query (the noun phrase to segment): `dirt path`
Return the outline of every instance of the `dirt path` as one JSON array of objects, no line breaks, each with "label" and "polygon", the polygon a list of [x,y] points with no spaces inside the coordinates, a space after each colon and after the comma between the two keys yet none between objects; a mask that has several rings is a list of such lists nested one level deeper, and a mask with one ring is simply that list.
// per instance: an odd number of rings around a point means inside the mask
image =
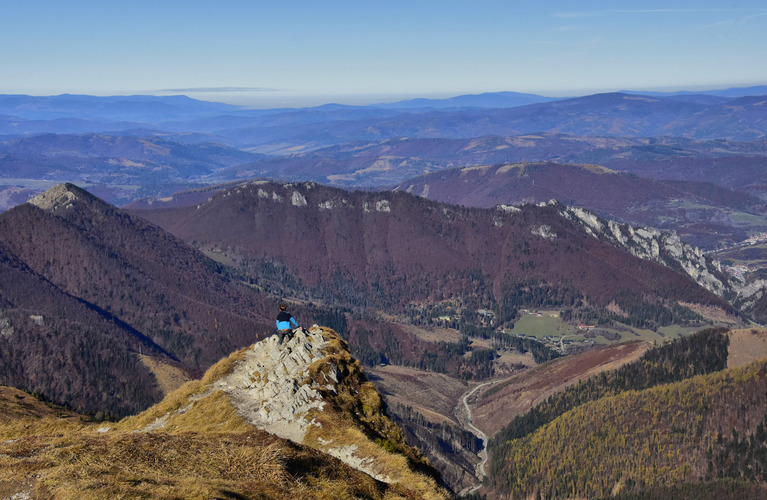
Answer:
[{"label": "dirt path", "polygon": [[482,448],[478,455],[481,459],[475,468],[475,475],[480,482],[480,484],[462,490],[459,495],[471,494],[482,486],[482,481],[486,475],[485,468],[488,459],[487,450],[487,444],[488,438],[486,434],[472,423],[471,409],[468,402],[469,398],[482,388],[499,382],[502,380],[492,380],[478,385],[473,388],[462,396],[459,404],[455,410],[456,416],[463,414],[465,418],[458,418],[465,429],[475,434],[482,442]]}]

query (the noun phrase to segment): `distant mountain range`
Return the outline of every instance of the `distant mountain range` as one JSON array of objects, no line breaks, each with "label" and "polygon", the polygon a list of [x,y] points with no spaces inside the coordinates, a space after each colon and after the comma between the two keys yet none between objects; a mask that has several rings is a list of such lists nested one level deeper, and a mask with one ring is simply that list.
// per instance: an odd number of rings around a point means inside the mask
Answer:
[{"label": "distant mountain range", "polygon": [[704,94],[673,94],[660,97],[627,93],[615,93],[554,100],[527,94],[495,93],[476,96],[462,96],[446,100],[418,100],[378,106],[322,106],[314,108],[274,110],[249,110],[232,106],[193,100],[182,96],[157,97],[149,96],[108,97],[74,96],[33,97],[29,96],[0,96],[0,135],[15,135],[33,133],[76,133],[137,130],[211,134],[235,142],[238,146],[269,148],[288,143],[303,148],[358,141],[368,142],[397,137],[427,137],[462,138],[495,135],[509,136],[529,133],[556,132],[578,135],[649,136],[670,135],[700,139],[718,138],[753,140],[765,137],[764,99],[758,96],[723,97]]},{"label": "distant mountain range", "polygon": [[502,92],[457,97],[443,100],[413,100],[377,106],[326,105],[312,108],[255,110],[175,96],[0,96],[0,209],[8,209],[21,193],[38,192],[57,182],[76,182],[119,205],[147,195],[166,196],[179,190],[256,177],[299,181],[310,180],[342,186],[390,187],[412,177],[450,167],[528,161],[592,163],[649,177],[728,183],[725,187],[737,189],[743,186],[762,197],[763,176],[759,173],[736,174],[733,182],[721,178],[722,168],[697,169],[707,161],[726,162],[728,172],[759,161],[767,155],[764,139],[767,132],[766,98],[750,95],[761,87],[724,92],[727,96],[697,93],[651,95],[615,93],[555,100],[529,94]]},{"label": "distant mountain range", "polygon": [[139,196],[154,196],[207,184],[208,176],[220,169],[257,160],[264,156],[214,143],[185,143],[155,135],[144,137],[125,135],[116,136],[103,134],[44,134],[13,138],[0,142],[0,163],[6,176],[15,179],[31,179],[56,183],[62,179],[78,181],[86,187],[95,187],[94,192],[117,204],[127,203]]},{"label": "distant mountain range", "polygon": [[689,181],[663,181],[644,178],[594,165],[525,162],[447,169],[403,182],[396,188],[434,200],[470,206],[487,207],[503,204],[539,203],[555,199],[569,205],[585,207],[605,217],[611,217],[632,224],[676,230],[687,241],[698,246],[711,249],[726,244],[744,240],[757,226],[739,226],[733,219],[758,216],[765,213],[765,202],[758,197],[708,183]]},{"label": "distant mountain range", "polygon": [[34,121],[59,120],[77,118],[88,121],[99,121],[148,123],[167,120],[171,117],[177,119],[185,118],[189,119],[231,113],[241,110],[241,107],[219,103],[196,100],[182,95],[168,96],[135,95],[125,96],[97,96],[64,94],[53,96],[0,95],[0,115]]},{"label": "distant mountain range", "polygon": [[648,95],[659,97],[670,96],[688,96],[695,97],[708,95],[733,98],[732,97],[760,96],[767,95],[767,86],[761,85],[762,86],[739,87],[724,89],[714,89],[699,91],[654,92],[648,91],[621,91],[626,93]]},{"label": "distant mountain range", "polygon": [[441,99],[432,99],[424,98],[412,99],[386,104],[378,104],[373,106],[381,108],[393,108],[398,109],[421,108],[443,109],[448,108],[508,108],[544,102],[551,102],[559,99],[532,94],[513,92],[489,92],[480,94],[464,95]]}]

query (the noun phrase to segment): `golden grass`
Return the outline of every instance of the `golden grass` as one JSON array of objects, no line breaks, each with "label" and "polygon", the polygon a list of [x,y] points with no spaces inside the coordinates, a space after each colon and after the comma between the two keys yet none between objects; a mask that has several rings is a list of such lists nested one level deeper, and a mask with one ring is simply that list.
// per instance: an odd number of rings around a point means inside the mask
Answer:
[{"label": "golden grass", "polygon": [[205,385],[212,383],[230,374],[234,369],[237,363],[241,362],[245,358],[247,351],[253,349],[253,346],[236,351],[226,358],[224,358],[215,364],[206,372],[201,381]]},{"label": "golden grass", "polygon": [[60,407],[54,404],[39,401],[29,394],[14,388],[6,387],[0,387],[0,442],[38,434],[47,435],[70,434],[88,428],[92,428],[96,425],[91,419]]},{"label": "golden grass", "polygon": [[9,496],[15,492],[26,492],[33,496],[62,499],[144,498],[222,498],[237,495],[246,498],[334,499],[339,498],[383,498],[388,488],[355,470],[314,450],[298,446],[263,432],[210,435],[195,433],[174,434],[156,433],[134,433],[92,434],[62,437],[31,437],[11,443],[4,443],[0,449],[0,490]]},{"label": "golden grass", "polygon": [[335,365],[339,378],[335,395],[326,390],[323,396],[326,406],[322,411],[312,410],[308,416],[320,425],[310,426],[304,439],[305,443],[317,449],[356,447],[355,456],[362,460],[372,459],[372,471],[381,476],[390,478],[392,484],[399,494],[421,498],[448,498],[447,493],[437,485],[435,479],[415,471],[415,469],[428,469],[428,462],[418,451],[406,444],[401,430],[384,414],[381,397],[372,384],[365,379],[361,365],[349,353],[346,345],[333,331],[323,331],[323,338],[329,343],[325,351],[328,356],[311,364],[309,372],[310,378],[321,385],[325,384],[323,374],[327,375]]},{"label": "golden grass", "polygon": [[52,403],[47,403],[39,400],[30,394],[20,390],[10,387],[0,386],[0,425],[11,422],[23,417],[41,418],[50,417],[66,417],[77,416],[77,414],[64,408]]},{"label": "golden grass", "polygon": [[253,429],[252,425],[239,415],[225,391],[216,390],[196,401],[192,401],[184,411],[172,413],[161,430],[171,433],[193,432],[208,433],[230,433],[247,432]]},{"label": "golden grass", "polygon": [[[187,429],[193,418],[202,418],[196,416],[202,414],[221,424],[224,412],[220,409],[222,416],[218,418],[216,408],[210,408],[210,404],[200,403],[195,408],[195,400],[205,392],[212,383],[230,374],[238,362],[244,359],[246,352],[251,347],[233,353],[212,366],[206,373],[202,379],[190,381],[168,395],[159,403],[139,414],[122,420],[117,424],[117,428],[124,430],[141,430],[152,424],[157,420],[168,416],[170,425],[172,420],[180,429]],[[195,411],[191,416],[184,417],[183,410],[191,404]],[[237,420],[241,420],[232,409],[225,415]],[[221,401],[220,397],[212,401]],[[240,427],[239,422],[235,426]]]},{"label": "golden grass", "polygon": [[[325,342],[327,357],[314,363],[310,369],[310,377],[325,385],[325,378],[336,365],[339,379],[338,392],[327,400],[325,411],[315,411],[310,415],[322,424],[321,433],[309,434],[308,441],[320,449],[322,440],[333,439],[335,445],[355,445],[360,456],[375,459],[375,470],[395,480],[391,485],[384,484],[320,451],[285,440],[256,429],[238,414],[225,391],[213,390],[213,383],[230,374],[247,353],[244,348],[210,368],[202,380],[187,382],[149,410],[115,424],[87,422],[76,416],[61,418],[60,413],[41,410],[40,414],[21,409],[14,420],[0,423],[0,492],[4,498],[20,493],[35,497],[85,500],[108,498],[227,498],[345,499],[448,498],[433,478],[412,470],[420,466],[428,470],[427,462],[417,451],[405,444],[401,431],[383,414],[381,397],[364,377],[361,366],[349,353],[347,344],[331,330],[324,329],[319,332]],[[10,393],[8,408],[21,399]],[[146,428],[159,420],[162,424],[149,433]],[[101,427],[111,427],[107,432],[96,432]],[[320,430],[310,427],[310,433]]]},{"label": "golden grass", "polygon": [[140,360],[152,373],[155,377],[162,392],[163,396],[167,395],[177,389],[191,379],[187,376],[183,371],[176,367],[163,362],[156,358],[145,355],[139,355]]}]

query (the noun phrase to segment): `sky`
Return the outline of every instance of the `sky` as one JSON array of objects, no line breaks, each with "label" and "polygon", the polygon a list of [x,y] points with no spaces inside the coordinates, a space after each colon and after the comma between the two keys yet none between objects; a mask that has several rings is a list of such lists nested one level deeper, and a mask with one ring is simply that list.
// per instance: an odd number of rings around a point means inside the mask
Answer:
[{"label": "sky", "polygon": [[109,0],[0,0],[0,93],[42,95],[69,93],[101,95],[151,94],[156,95],[184,94],[199,99],[263,107],[315,105],[325,103],[365,104],[417,97],[446,97],[504,90],[554,96],[571,96],[621,90],[704,90],[767,84],[767,0],[624,1],[494,0],[453,1],[217,0],[132,0],[128,2]]}]

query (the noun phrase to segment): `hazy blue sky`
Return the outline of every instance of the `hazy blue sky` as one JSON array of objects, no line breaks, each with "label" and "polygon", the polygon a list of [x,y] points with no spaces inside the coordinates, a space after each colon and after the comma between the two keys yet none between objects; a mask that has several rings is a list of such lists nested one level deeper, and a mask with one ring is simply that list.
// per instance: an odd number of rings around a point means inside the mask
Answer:
[{"label": "hazy blue sky", "polygon": [[114,94],[153,93],[184,93],[197,98],[260,105],[297,105],[337,102],[357,103],[423,96],[443,96],[508,90],[553,95],[574,95],[622,89],[692,89],[767,84],[767,0],[624,1],[417,1],[318,1],[185,1],[76,1],[0,0],[0,92],[42,95],[65,93]]}]

